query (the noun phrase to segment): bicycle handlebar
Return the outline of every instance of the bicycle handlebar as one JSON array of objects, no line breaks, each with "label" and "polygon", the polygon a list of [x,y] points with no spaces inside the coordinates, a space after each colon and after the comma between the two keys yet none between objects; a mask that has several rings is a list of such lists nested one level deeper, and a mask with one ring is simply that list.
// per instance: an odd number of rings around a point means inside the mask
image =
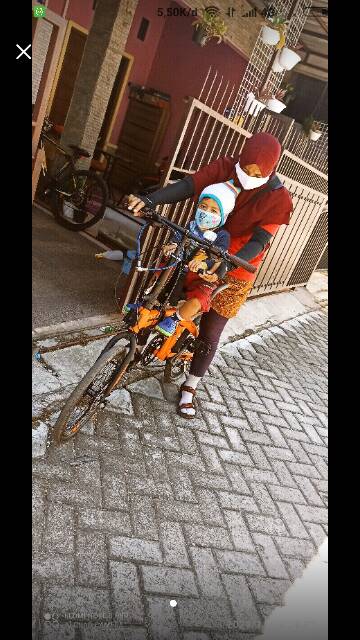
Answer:
[{"label": "bicycle handlebar", "polygon": [[199,246],[204,248],[215,257],[221,258],[222,260],[226,261],[236,267],[241,267],[251,273],[256,272],[256,267],[252,265],[248,262],[236,256],[230,254],[226,251],[214,246],[212,242],[205,239],[201,239],[189,230],[167,219],[166,217],[162,216],[152,209],[148,208],[144,208],[143,211],[145,215],[143,217],[153,221],[170,229],[179,233],[196,242]]}]

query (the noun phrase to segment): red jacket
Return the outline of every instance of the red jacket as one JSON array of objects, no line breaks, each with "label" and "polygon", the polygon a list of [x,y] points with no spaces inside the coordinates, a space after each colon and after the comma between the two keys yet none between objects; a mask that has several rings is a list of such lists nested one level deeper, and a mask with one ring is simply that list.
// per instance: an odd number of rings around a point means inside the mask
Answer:
[{"label": "red jacket", "polygon": [[[267,192],[253,203],[247,204],[254,194],[263,189],[265,185],[255,189],[244,190],[237,196],[235,207],[223,227],[228,230],[231,236],[229,252],[235,254],[249,241],[256,227],[262,227],[274,236],[281,224],[288,225],[293,206],[289,192],[285,187]],[[256,134],[246,142],[239,160],[241,168],[249,164],[257,164],[265,177],[270,169],[274,170],[279,154],[273,141],[281,148],[277,140],[269,134]],[[194,201],[197,202],[201,192],[207,185],[234,179],[234,184],[241,187],[235,169],[238,159],[231,157],[222,157],[203,167],[198,171],[191,175],[195,188]],[[252,274],[239,267],[230,274],[240,280],[255,280],[256,273]],[[264,258],[268,245],[261,253],[250,261],[254,266],[258,267]]]}]

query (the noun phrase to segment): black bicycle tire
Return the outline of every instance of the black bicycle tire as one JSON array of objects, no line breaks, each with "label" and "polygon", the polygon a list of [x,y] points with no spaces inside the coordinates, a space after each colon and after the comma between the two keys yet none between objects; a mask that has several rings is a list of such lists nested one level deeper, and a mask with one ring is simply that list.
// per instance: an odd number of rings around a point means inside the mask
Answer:
[{"label": "black bicycle tire", "polygon": [[[172,373],[173,364],[173,360],[177,360],[176,359],[175,355],[173,358],[167,360],[165,364],[164,373],[163,379],[165,383],[175,383],[180,379],[182,375],[187,375],[186,371],[181,372],[178,376],[173,376]],[[186,365],[186,361],[184,361],[184,369]]]},{"label": "black bicycle tire", "polygon": [[103,217],[108,199],[108,188],[106,183],[101,177],[89,170],[75,170],[70,173],[68,177],[72,175],[78,175],[89,176],[98,183],[100,189],[101,187],[103,203],[97,214],[89,221],[82,223],[75,224],[64,219],[62,215],[62,199],[55,191],[53,214],[56,222],[66,229],[77,232],[82,231],[94,225]]},{"label": "black bicycle tire", "polygon": [[[57,444],[70,440],[74,436],[70,436],[67,438],[62,438],[65,427],[73,409],[84,394],[85,391],[104,366],[110,362],[119,352],[119,345],[115,344],[111,349],[104,351],[74,389],[63,407],[57,420],[54,426],[52,435],[53,441]],[[134,336],[130,332],[126,332],[129,338]],[[118,373],[122,370],[123,364],[121,364],[119,368]],[[125,372],[129,365],[129,361],[125,366]],[[126,360],[129,354],[123,359]],[[77,431],[74,435],[75,435],[79,432]]]}]

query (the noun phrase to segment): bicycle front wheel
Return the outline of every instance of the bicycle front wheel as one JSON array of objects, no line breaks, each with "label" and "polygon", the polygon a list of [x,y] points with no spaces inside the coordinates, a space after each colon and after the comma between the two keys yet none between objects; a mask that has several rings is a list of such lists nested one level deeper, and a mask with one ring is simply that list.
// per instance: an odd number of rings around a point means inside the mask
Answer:
[{"label": "bicycle front wheel", "polygon": [[103,216],[108,198],[108,189],[106,184],[103,179],[91,171],[81,170],[74,170],[61,183],[56,186],[55,193],[55,201],[53,211],[55,219],[59,224],[67,229],[74,231],[81,231],[92,226],[98,222]]},{"label": "bicycle front wheel", "polygon": [[110,348],[104,350],[91,368],[70,395],[60,414],[54,427],[53,438],[57,444],[64,442],[75,436],[86,423],[97,414],[102,407],[104,401],[114,388],[118,388],[124,380],[126,372],[133,359],[135,348],[135,336],[125,331],[121,338],[129,341],[126,345],[115,344]]}]

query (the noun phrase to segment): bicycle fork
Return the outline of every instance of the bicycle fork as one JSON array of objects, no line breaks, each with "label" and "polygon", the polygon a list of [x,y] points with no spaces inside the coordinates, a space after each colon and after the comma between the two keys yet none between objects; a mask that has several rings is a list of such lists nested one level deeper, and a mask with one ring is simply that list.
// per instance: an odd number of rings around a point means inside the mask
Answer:
[{"label": "bicycle fork", "polygon": [[136,342],[136,337],[133,333],[130,337],[130,348],[128,353],[126,357],[123,362],[122,370],[115,378],[110,385],[106,395],[110,395],[110,394],[116,387],[122,378],[124,376],[129,365],[134,359],[136,348],[137,340]]}]

